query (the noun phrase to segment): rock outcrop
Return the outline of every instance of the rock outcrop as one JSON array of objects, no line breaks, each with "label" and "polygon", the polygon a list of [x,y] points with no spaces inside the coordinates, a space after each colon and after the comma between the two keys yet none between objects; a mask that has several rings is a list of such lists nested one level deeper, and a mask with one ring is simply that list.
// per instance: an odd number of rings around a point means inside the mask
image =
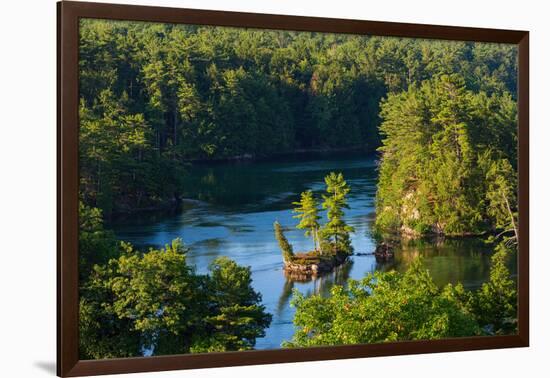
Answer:
[{"label": "rock outcrop", "polygon": [[307,253],[297,253],[291,261],[284,261],[284,269],[285,273],[289,278],[300,281],[303,280],[307,280],[311,278],[331,271],[336,267],[347,261],[349,255],[342,253],[338,253],[328,256],[319,255],[312,252]]},{"label": "rock outcrop", "polygon": [[377,246],[374,254],[377,260],[379,260],[386,261],[393,258],[394,256],[393,248],[390,244],[386,242],[383,242],[377,245]]}]

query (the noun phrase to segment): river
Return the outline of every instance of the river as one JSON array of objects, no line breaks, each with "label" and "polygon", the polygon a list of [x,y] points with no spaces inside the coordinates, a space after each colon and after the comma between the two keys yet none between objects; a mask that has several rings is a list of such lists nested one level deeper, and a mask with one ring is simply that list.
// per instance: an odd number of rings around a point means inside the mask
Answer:
[{"label": "river", "polygon": [[311,189],[319,196],[324,189],[324,176],[331,171],[342,172],[351,188],[349,199],[350,208],[345,215],[346,221],[355,228],[352,243],[356,253],[372,253],[375,246],[371,230],[375,212],[374,205],[377,177],[375,157],[354,154],[290,156],[273,161],[203,164],[194,164],[184,177],[185,199],[181,210],[175,214],[141,216],[116,222],[111,225],[119,239],[128,241],[141,248],[166,245],[179,236],[190,249],[188,263],[196,266],[197,272],[205,273],[210,262],[218,256],[228,256],[239,264],[251,267],[254,288],[262,294],[263,303],[274,318],[264,337],[257,340],[256,349],[278,349],[282,342],[291,338],[294,331],[292,322],[294,311],[289,302],[294,288],[307,295],[318,293],[326,295],[335,283],[342,284],[349,278],[360,279],[373,270],[404,270],[415,256],[422,255],[426,266],[438,285],[461,282],[469,289],[477,288],[488,279],[491,250],[481,240],[473,238],[418,241],[398,248],[393,262],[379,264],[372,255],[353,256],[351,262],[340,267],[330,274],[309,282],[293,282],[286,279],[282,269],[282,257],[272,230],[275,219],[292,230],[285,233],[297,252],[312,249],[312,241],[304,236],[303,231],[294,228],[297,222],[292,213],[292,202],[298,200],[300,192]]}]

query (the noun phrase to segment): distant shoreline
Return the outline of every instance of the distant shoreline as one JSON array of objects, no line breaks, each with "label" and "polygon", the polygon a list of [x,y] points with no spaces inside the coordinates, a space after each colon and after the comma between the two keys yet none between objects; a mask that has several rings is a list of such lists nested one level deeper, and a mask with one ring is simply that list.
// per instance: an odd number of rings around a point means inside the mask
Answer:
[{"label": "distant shoreline", "polygon": [[322,147],[310,148],[303,148],[287,151],[276,152],[266,155],[251,154],[247,153],[228,157],[210,158],[202,158],[184,159],[183,162],[188,163],[206,164],[211,163],[242,162],[268,161],[276,158],[297,155],[339,153],[363,151],[368,154],[373,154],[377,151],[374,148],[363,145],[355,145],[357,146],[352,146],[337,148]]},{"label": "distant shoreline", "polygon": [[[225,158],[213,159],[205,159],[183,160],[190,165],[196,164],[197,166],[206,165],[241,164],[245,164],[274,161],[281,158],[296,156],[302,156],[310,154],[313,156],[327,154],[341,154],[363,152],[368,156],[374,156],[377,151],[369,149],[362,145],[343,148],[322,148],[300,149],[290,151],[280,152],[264,156],[244,155]],[[179,197],[166,198],[159,201],[157,203],[142,207],[124,207],[113,209],[112,213],[106,218],[106,222],[111,224],[125,221],[133,216],[138,215],[142,216],[148,214],[152,216],[165,216],[178,212],[186,203],[187,205],[200,201],[188,198]]]}]

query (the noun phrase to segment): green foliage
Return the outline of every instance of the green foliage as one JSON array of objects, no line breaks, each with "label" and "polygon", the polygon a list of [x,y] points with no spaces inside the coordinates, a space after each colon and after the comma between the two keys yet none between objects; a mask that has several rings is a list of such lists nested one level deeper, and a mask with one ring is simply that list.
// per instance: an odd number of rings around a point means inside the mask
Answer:
[{"label": "green foliage", "polygon": [[516,158],[516,148],[512,142],[516,137],[516,109],[508,93],[493,93],[490,97],[484,92],[477,93],[467,88],[465,81],[460,75],[440,76],[416,86],[409,87],[407,91],[390,95],[382,104],[381,114],[384,120],[381,126],[383,140],[379,184],[377,194],[377,212],[376,227],[381,231],[397,231],[416,236],[428,233],[437,233],[449,235],[477,234],[504,227],[502,204],[509,201],[511,214],[515,211],[515,179],[512,173]]},{"label": "green foliage", "polygon": [[243,268],[227,258],[216,259],[210,267],[210,275],[197,275],[186,261],[187,250],[177,238],[172,244],[158,250],[152,249],[145,253],[136,252],[129,244],[123,243],[120,257],[112,259],[104,266],[96,265],[90,278],[81,290],[80,315],[80,345],[82,358],[103,358],[137,356],[145,349],[156,355],[208,351],[242,350],[253,348],[256,337],[264,335],[264,328],[270,324],[271,317],[260,303],[262,297],[251,288],[250,268]]},{"label": "green foliage", "polygon": [[376,272],[359,281],[349,280],[347,286],[334,286],[329,297],[318,295],[306,297],[295,290],[292,305],[296,307],[294,322],[297,329],[291,341],[285,343],[284,346],[293,347],[367,343],[409,340],[432,339],[493,334],[512,334],[517,332],[517,301],[516,284],[510,277],[510,273],[506,266],[511,250],[502,243],[496,247],[493,257],[489,282],[485,283],[476,291],[466,291],[460,283],[454,286],[449,284],[442,288],[437,287],[419,258],[415,259],[405,273],[390,272]]},{"label": "green foliage", "polygon": [[[79,53],[81,110],[80,115],[80,156],[81,190],[85,204],[101,208],[108,219],[112,213],[167,206],[181,195],[185,161],[221,159],[243,156],[271,156],[277,153],[306,149],[359,148],[372,152],[379,144],[380,100],[389,94],[389,99],[418,86],[422,81],[457,72],[463,78],[467,90],[485,95],[476,108],[485,110],[481,122],[493,129],[497,140],[513,150],[507,127],[499,128],[515,112],[516,72],[516,48],[510,45],[452,42],[334,34],[213,27],[83,19],[80,23]],[[454,114],[442,115],[437,122],[452,120]],[[391,216],[390,212],[383,213],[381,219],[400,221]],[[463,226],[459,218],[452,227],[458,229]],[[502,99],[506,91],[511,93],[505,104]],[[453,170],[457,162],[449,161],[449,168]]]},{"label": "green foliage", "polygon": [[[162,196],[170,198],[175,190],[178,169],[167,165],[152,148],[153,135],[143,115],[139,113],[131,113],[128,108],[129,99],[124,93],[120,99],[115,98],[113,92],[107,89],[99,93],[99,97],[90,108],[81,100],[80,113],[79,150],[80,156],[80,186],[84,201],[88,204],[101,208],[106,216],[110,216],[113,210],[124,211],[158,205]],[[162,182],[163,175],[176,177]],[[163,187],[158,183],[163,182]]]},{"label": "green foliage", "polygon": [[350,233],[354,232],[354,228],[346,223],[343,218],[344,214],[343,209],[349,209],[346,198],[349,193],[350,189],[341,173],[332,172],[325,177],[326,189],[327,194],[323,196],[324,201],[322,205],[327,212],[328,221],[323,227],[321,234],[324,242],[330,245],[333,250],[350,254],[354,251],[351,244]]},{"label": "green foliage", "polygon": [[252,288],[251,272],[249,267],[241,267],[227,257],[221,257],[214,260],[209,266],[210,276],[207,282],[207,290],[209,302],[208,311],[210,315],[206,316],[205,320],[208,326],[205,332],[194,335],[195,343],[191,348],[191,352],[210,352],[214,351],[218,352],[253,349],[256,338],[265,336],[265,328],[269,326],[272,316],[265,312],[265,307],[261,304],[261,295]]},{"label": "green foliage", "polygon": [[[292,212],[299,214],[293,217],[300,219],[297,229],[306,229],[305,236],[312,236],[314,244],[314,251],[316,255],[334,256],[337,253],[352,254],[353,248],[351,244],[350,233],[354,232],[354,228],[346,223],[343,218],[344,214],[343,209],[349,208],[346,197],[349,193],[350,189],[341,173],[332,172],[325,177],[326,189],[326,195],[323,195],[323,200],[322,207],[326,210],[328,221],[321,229],[318,204],[311,190],[307,191],[301,193],[300,201],[292,203],[296,206]],[[277,228],[278,223],[275,224],[276,235],[284,255],[291,255],[286,253],[288,241],[281,242],[281,237],[278,233]]]},{"label": "green foliage", "polygon": [[279,222],[275,221],[274,224],[274,229],[276,238],[283,255],[283,259],[285,262],[289,262],[293,260],[294,256],[293,247],[288,241]]},{"label": "green foliage", "polygon": [[463,293],[463,288],[459,285],[455,287],[450,285],[442,289],[438,288],[417,259],[404,275],[396,272],[376,272],[359,281],[350,280],[348,287],[334,286],[329,297],[314,295],[307,298],[296,291],[291,304],[297,308],[294,323],[298,327],[292,340],[284,345],[291,347],[303,347],[327,345],[370,343],[392,341],[430,339],[478,335],[481,331],[474,316],[459,298]]},{"label": "green foliage", "polygon": [[507,236],[505,242],[508,244],[517,242],[518,236],[517,217],[518,219],[517,206],[517,176],[515,171],[509,161],[505,159],[491,160],[487,159],[486,178],[488,185],[486,196],[488,208],[488,214],[494,219],[495,227],[498,229],[503,230],[502,233],[507,234],[512,233],[512,236]]},{"label": "green foliage", "polygon": [[307,237],[311,236],[314,244],[314,250],[319,250],[319,230],[320,226],[318,222],[321,218],[318,214],[318,204],[313,195],[312,191],[301,192],[300,201],[292,203],[296,206],[293,210],[293,212],[298,214],[293,218],[298,218],[300,221],[296,227],[299,229],[305,229],[305,236]]},{"label": "green foliage", "polygon": [[141,340],[141,336],[140,332],[134,329],[132,320],[127,318],[123,319],[119,318],[112,306],[108,305],[102,306],[102,303],[108,303],[114,300],[110,291],[105,288],[97,286],[87,296],[80,299],[79,314],[79,349],[80,359],[93,359],[116,358],[133,357],[142,355]]},{"label": "green foliage", "polygon": [[[376,225],[378,231],[398,231],[416,235],[435,233],[459,235],[497,230],[506,237],[501,248],[507,248],[517,240],[516,151],[516,48],[510,45],[437,41],[316,33],[81,19],[79,45],[80,111],[79,148],[80,188],[81,192],[79,258],[80,281],[80,352],[82,359],[139,356],[145,350],[160,354],[251,349],[271,320],[251,286],[250,270],[223,258],[213,262],[209,275],[199,275],[187,264],[186,249],[177,240],[167,248],[140,253],[127,244],[119,244],[112,233],[104,229],[102,217],[108,219],[115,213],[169,206],[179,201],[185,169],[191,161],[274,155],[295,150],[357,148],[373,152],[382,142]],[[515,291],[501,252],[496,252],[490,281],[475,295],[468,294],[460,285],[439,290],[417,263],[406,274],[378,273],[345,288],[337,287],[330,298],[296,296],[298,330],[291,344],[296,346],[447,337],[478,334],[488,325],[492,332],[507,333],[513,325]],[[314,252],[295,255],[278,222],[273,226],[285,260],[320,261],[326,251],[352,252],[349,233],[354,231],[343,219],[349,188],[340,173],[326,176],[327,194],[323,196],[328,222],[320,229],[317,203],[312,192],[303,192],[296,209],[299,225],[314,242]]]},{"label": "green foliage", "polygon": [[97,264],[101,265],[106,263],[112,258],[118,257],[120,252],[118,243],[114,235],[111,231],[105,230],[103,224],[102,213],[100,209],[88,207],[80,200],[79,205],[79,276],[80,282],[85,282],[92,270],[93,266]]},{"label": "green foliage", "polygon": [[506,334],[514,332],[517,328],[517,299],[516,284],[510,277],[510,273],[505,264],[513,251],[504,245],[506,243],[501,243],[496,247],[496,251],[492,258],[492,264],[489,282],[483,284],[481,288],[473,298],[472,303],[478,322],[486,326],[491,333],[496,334]]},{"label": "green foliage", "polygon": [[309,265],[318,264],[324,259],[330,259],[330,256],[321,255],[318,251],[311,251],[303,253],[298,253],[293,257],[292,261],[294,264],[303,265]]}]

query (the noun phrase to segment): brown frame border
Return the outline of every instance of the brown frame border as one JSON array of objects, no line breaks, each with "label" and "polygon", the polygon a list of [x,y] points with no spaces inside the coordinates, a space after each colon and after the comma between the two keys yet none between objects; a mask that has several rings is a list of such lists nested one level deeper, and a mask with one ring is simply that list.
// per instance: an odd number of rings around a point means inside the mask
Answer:
[{"label": "brown frame border", "polygon": [[[172,370],[337,359],[518,347],[527,347],[529,343],[529,32],[520,31],[337,19],[260,14],[82,2],[61,1],[57,5],[57,239],[57,376],[75,376]],[[342,346],[163,356],[97,360],[78,360],[78,353],[78,94],[78,18],[95,18],[175,23],[203,24],[210,25],[343,33],[487,42],[509,43],[518,45],[518,90],[519,206],[518,301],[518,335],[506,336],[494,336]]]}]

